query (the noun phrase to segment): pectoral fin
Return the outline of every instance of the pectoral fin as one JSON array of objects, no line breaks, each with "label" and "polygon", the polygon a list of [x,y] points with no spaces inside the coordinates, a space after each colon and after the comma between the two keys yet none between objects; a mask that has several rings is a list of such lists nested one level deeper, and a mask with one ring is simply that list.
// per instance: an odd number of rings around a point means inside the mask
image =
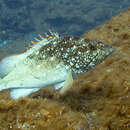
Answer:
[{"label": "pectoral fin", "polygon": [[57,90],[63,87],[65,82],[62,82],[54,85],[54,89]]},{"label": "pectoral fin", "polygon": [[70,73],[69,71],[66,79],[64,83],[63,81],[63,84],[59,84],[63,86],[60,91],[59,93],[62,95],[63,95],[71,88],[73,83],[72,72],[70,70]]}]

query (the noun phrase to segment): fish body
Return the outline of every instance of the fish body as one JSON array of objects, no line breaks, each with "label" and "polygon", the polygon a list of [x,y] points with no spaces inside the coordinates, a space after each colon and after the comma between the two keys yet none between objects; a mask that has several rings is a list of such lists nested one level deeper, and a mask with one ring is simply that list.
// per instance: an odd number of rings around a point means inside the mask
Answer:
[{"label": "fish body", "polygon": [[37,40],[32,42],[35,45],[33,45],[27,50],[20,54],[10,56],[3,59],[0,63],[0,91],[6,89],[11,89],[11,97],[13,98],[17,98],[22,96],[26,96],[33,92],[37,91],[41,88],[45,87],[49,85],[55,85],[56,89],[62,87],[66,87],[67,83],[71,79],[66,77],[71,77],[71,74],[74,77],[78,75],[86,72],[95,66],[100,63],[108,56],[113,52],[113,48],[109,45],[96,40],[90,40],[85,38],[73,37],[67,37],[61,36],[57,33],[54,33],[50,32],[50,34],[45,37],[41,35],[40,34]]}]

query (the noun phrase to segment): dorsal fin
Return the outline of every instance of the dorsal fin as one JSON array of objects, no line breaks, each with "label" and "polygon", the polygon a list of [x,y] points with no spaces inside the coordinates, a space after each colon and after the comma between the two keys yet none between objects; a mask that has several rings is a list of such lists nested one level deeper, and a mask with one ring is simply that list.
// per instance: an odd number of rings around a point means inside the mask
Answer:
[{"label": "dorsal fin", "polygon": [[59,36],[58,33],[57,33],[50,31],[48,32],[50,33],[46,33],[43,35],[39,34],[38,37],[34,38],[36,40],[32,41],[31,41],[33,45],[41,42],[42,40],[47,39],[51,37],[54,37]]}]

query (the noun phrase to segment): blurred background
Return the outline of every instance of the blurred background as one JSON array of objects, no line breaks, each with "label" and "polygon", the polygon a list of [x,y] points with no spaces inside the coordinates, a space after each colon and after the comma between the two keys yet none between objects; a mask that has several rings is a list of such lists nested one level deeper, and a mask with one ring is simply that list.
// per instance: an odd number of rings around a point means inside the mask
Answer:
[{"label": "blurred background", "polygon": [[[130,5],[130,0],[34,0],[0,0],[0,51],[2,51],[1,55],[7,55],[11,53],[17,52],[21,47],[21,50],[28,46],[28,42],[22,42],[31,40],[39,34],[43,34],[49,30],[50,29],[57,32],[61,35],[80,36],[87,31],[91,30],[97,26],[102,24],[106,21],[110,19],[111,19],[111,17],[116,15],[128,8]],[[20,41],[17,44],[13,41]]]}]

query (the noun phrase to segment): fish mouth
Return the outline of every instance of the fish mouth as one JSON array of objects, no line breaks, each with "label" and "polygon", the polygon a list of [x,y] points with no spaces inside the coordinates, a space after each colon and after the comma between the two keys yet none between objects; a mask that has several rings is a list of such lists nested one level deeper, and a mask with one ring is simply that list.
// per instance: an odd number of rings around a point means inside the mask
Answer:
[{"label": "fish mouth", "polygon": [[102,62],[113,53],[115,49],[110,45],[106,45],[110,48],[106,48],[104,51],[102,56],[99,56],[98,61],[99,59],[99,61],[98,65],[99,64]]},{"label": "fish mouth", "polygon": [[107,51],[108,48],[109,51],[108,51],[110,54],[114,51],[114,47],[112,45],[104,43]]},{"label": "fish mouth", "polygon": [[105,52],[107,52],[106,55],[107,56],[108,56],[114,52],[114,50],[115,50],[113,46],[109,45],[106,45],[109,47],[108,51]]}]

